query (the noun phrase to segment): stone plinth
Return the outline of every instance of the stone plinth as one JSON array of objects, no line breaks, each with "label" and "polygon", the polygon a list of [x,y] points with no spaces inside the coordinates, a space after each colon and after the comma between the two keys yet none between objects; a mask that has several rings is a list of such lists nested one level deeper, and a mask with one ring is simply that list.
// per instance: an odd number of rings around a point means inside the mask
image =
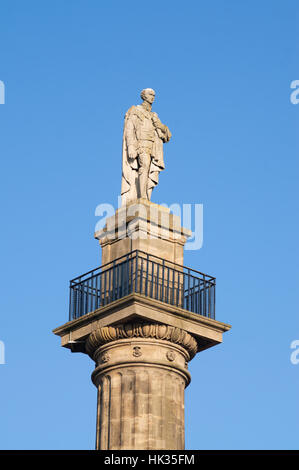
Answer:
[{"label": "stone plinth", "polygon": [[144,199],[138,199],[136,202],[123,206],[116,211],[115,215],[107,219],[104,229],[95,233],[95,238],[98,239],[102,249],[102,265],[109,263],[135,250],[139,250],[154,256],[160,257],[167,261],[183,265],[183,251],[186,240],[191,234],[190,230],[181,227],[180,217],[170,213],[169,209]]}]

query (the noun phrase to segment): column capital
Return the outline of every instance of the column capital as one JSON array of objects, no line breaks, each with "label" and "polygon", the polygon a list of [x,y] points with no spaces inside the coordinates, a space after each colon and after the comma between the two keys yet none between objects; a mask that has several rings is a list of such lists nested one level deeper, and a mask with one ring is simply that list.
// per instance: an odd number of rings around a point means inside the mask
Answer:
[{"label": "column capital", "polygon": [[179,328],[164,324],[144,322],[130,322],[114,326],[109,326],[98,328],[91,333],[87,339],[85,346],[87,353],[92,357],[97,349],[105,344],[123,339],[145,338],[169,341],[186,349],[191,359],[194,357],[198,350],[197,342],[194,337],[184,330]]}]

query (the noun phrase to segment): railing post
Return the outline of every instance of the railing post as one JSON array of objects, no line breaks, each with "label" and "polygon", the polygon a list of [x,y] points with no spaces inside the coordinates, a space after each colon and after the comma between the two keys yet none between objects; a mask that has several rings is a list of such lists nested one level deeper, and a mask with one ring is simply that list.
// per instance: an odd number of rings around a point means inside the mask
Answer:
[{"label": "railing post", "polygon": [[129,280],[130,268],[129,270],[130,264],[129,265],[130,261],[129,255],[127,255],[124,267],[126,267],[126,284],[125,295],[128,295],[129,293]]},{"label": "railing post", "polygon": [[72,284],[70,281],[69,292],[69,321],[73,320],[72,319],[73,311],[73,301],[72,296],[73,298],[72,288]]},{"label": "railing post", "polygon": [[163,258],[162,267],[162,275],[161,296],[161,301],[164,301],[164,277],[165,265],[165,261]]},{"label": "railing post", "polygon": [[135,291],[137,294],[138,278],[138,251],[136,251],[136,257],[135,272]]},{"label": "railing post", "polygon": [[171,268],[167,267],[167,286],[166,290],[167,294],[166,297],[166,301],[168,304],[169,296],[169,273],[170,269]]},{"label": "railing post", "polygon": [[113,302],[115,299],[115,289],[116,285],[115,287],[116,280],[115,277],[116,279],[116,270],[115,265],[116,267],[115,261],[113,261],[112,274],[112,281],[111,285],[112,284],[111,288],[112,292],[111,299]]},{"label": "railing post", "polygon": [[174,291],[175,285],[174,287],[175,281],[175,271],[172,267],[172,278],[171,295],[171,304],[174,305]]},{"label": "railing post", "polygon": [[215,315],[216,301],[216,281],[214,278],[213,287],[213,317],[211,318],[215,319]]},{"label": "railing post", "polygon": [[149,262],[149,256],[147,253],[146,262],[146,270],[145,287],[145,296],[147,296],[148,290],[148,284],[149,280],[148,278]]},{"label": "railing post", "polygon": [[204,290],[203,293],[203,315],[206,316],[206,284],[205,275],[203,275]]},{"label": "railing post", "polygon": [[106,305],[106,296],[107,280],[107,271],[105,270],[103,274],[104,274],[104,285],[103,300],[103,305]]},{"label": "railing post", "polygon": [[161,264],[157,263],[157,276],[156,291],[156,299],[159,300],[159,269],[160,265]]},{"label": "railing post", "polygon": [[143,259],[141,256],[140,260],[141,258],[141,263],[140,276],[139,291],[140,294],[142,294],[143,289],[142,289],[143,273]]},{"label": "railing post", "polygon": [[84,287],[82,283],[81,282],[81,277],[80,279],[80,306],[78,314],[79,313],[78,317],[79,316],[80,316],[84,314]]},{"label": "railing post", "polygon": [[95,309],[99,308],[98,307],[98,275],[96,275],[95,280]]},{"label": "railing post", "polygon": [[180,273],[181,272],[177,271],[177,295],[176,304],[178,307],[179,303],[180,289]]},{"label": "railing post", "polygon": [[191,308],[189,307],[190,303],[190,270],[189,268],[187,272],[188,276],[188,293],[187,300],[188,298],[187,305],[187,310],[188,310]]}]

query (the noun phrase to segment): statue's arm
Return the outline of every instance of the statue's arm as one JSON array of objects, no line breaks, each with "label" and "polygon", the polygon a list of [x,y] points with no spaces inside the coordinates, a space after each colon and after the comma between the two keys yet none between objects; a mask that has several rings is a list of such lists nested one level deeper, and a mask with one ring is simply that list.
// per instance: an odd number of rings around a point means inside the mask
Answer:
[{"label": "statue's arm", "polygon": [[126,117],[125,132],[125,137],[128,153],[128,157],[133,160],[137,157],[137,140],[136,135],[135,120],[135,116],[132,114]]},{"label": "statue's arm", "polygon": [[164,142],[168,142],[169,141],[171,137],[171,133],[167,126],[163,124],[162,123],[156,113],[152,113],[152,121],[160,137]]}]

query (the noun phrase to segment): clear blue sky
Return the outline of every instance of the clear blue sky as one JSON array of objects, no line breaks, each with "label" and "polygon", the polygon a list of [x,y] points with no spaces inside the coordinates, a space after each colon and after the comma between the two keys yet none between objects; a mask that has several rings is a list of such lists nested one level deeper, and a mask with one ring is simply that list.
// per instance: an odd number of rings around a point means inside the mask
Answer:
[{"label": "clear blue sky", "polygon": [[299,366],[290,362],[290,343],[299,337],[298,304],[298,142],[299,106],[290,103],[290,82],[299,79],[298,1],[292,0],[165,1],[137,2],[82,0],[22,1],[2,0],[0,16],[0,78],[6,85],[6,103],[0,107],[1,203],[1,315],[0,338],[5,344],[6,364],[0,365],[1,411],[0,448],[5,449],[93,449],[95,437],[96,390],[90,379],[93,364],[89,357],[64,350],[51,330],[68,320],[68,280],[100,264],[100,249],[93,237],[96,205],[105,202],[115,204],[120,190],[123,113],[132,105],[138,103],[140,89],[147,87],[155,88],[157,96],[154,108],[174,134],[165,151],[166,168],[151,199],[158,203],[202,203],[204,207],[204,244],[201,250],[185,252],[185,264],[217,277],[217,319],[232,324],[232,330],[225,334],[223,344],[199,354],[191,363],[192,382],[186,391],[186,449],[297,449],[299,432],[298,405]]}]

